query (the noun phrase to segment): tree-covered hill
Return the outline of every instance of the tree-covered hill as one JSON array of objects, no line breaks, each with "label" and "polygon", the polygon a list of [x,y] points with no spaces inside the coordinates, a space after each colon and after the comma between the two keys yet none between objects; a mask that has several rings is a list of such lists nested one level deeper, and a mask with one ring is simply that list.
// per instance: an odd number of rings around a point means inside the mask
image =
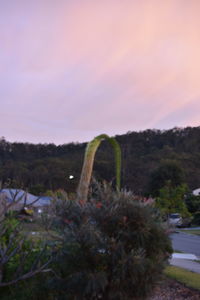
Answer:
[{"label": "tree-covered hill", "polygon": [[[173,172],[181,172],[180,180],[187,183],[191,190],[200,186],[200,127],[188,127],[186,128],[175,128],[163,131],[157,130],[147,130],[139,132],[128,132],[127,134],[115,136],[122,149],[122,187],[133,190],[137,194],[151,193],[156,180],[165,176],[175,176]],[[54,189],[63,188],[72,193],[77,187],[81,171],[86,143],[78,144],[71,143],[57,146],[52,144],[11,143],[2,138],[0,140],[0,179],[4,186],[27,188],[30,192],[42,193],[49,189]],[[94,174],[97,179],[104,179],[108,181],[114,180],[114,157],[109,143],[103,142],[98,151],[95,159]],[[69,179],[70,174],[74,175],[74,180]],[[164,167],[168,165],[172,165],[172,167]],[[161,174],[164,170],[165,175]],[[155,179],[152,183],[152,178]]]}]

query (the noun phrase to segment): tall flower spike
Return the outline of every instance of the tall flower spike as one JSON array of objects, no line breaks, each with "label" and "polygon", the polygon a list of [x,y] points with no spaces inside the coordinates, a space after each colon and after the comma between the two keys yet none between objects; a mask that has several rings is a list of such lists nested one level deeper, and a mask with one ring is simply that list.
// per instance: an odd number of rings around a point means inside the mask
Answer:
[{"label": "tall flower spike", "polygon": [[83,201],[86,202],[88,194],[89,186],[92,174],[93,167],[95,155],[98,148],[100,144],[103,140],[108,140],[108,141],[112,146],[114,150],[115,159],[116,177],[116,189],[120,191],[121,170],[121,151],[120,147],[118,143],[114,138],[110,138],[109,136],[105,134],[101,134],[93,139],[91,142],[89,142],[86,148],[83,165],[80,179],[77,191],[77,195],[78,199]]}]

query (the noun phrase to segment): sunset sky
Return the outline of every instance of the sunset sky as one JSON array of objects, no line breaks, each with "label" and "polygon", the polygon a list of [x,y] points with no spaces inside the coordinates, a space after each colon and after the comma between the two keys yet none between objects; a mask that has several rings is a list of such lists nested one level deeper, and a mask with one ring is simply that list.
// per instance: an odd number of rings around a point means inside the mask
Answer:
[{"label": "sunset sky", "polygon": [[200,126],[200,0],[56,0],[0,0],[0,135],[10,141],[37,142],[53,142],[58,144],[87,141],[102,133],[112,135],[151,128],[166,129],[178,126]]}]

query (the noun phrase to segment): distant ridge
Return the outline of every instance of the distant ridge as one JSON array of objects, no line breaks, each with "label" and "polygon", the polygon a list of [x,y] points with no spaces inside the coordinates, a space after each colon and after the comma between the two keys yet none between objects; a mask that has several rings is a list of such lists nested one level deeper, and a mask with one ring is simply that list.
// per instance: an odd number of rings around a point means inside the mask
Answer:
[{"label": "distant ridge", "polygon": [[[182,169],[184,173],[184,182],[187,183],[191,190],[200,187],[200,126],[182,128],[176,127],[168,130],[150,129],[138,132],[129,132],[126,134],[115,136],[122,150],[122,187],[131,190],[137,194],[149,194],[149,183],[153,172],[159,167],[162,162],[167,161],[176,162]],[[48,190],[64,189],[68,192],[75,192],[78,184],[81,171],[86,143],[71,143],[57,146],[52,144],[9,143],[3,137],[0,141],[0,177],[3,187],[10,188],[22,187],[31,193],[37,195],[42,195]],[[114,167],[114,161],[112,151],[107,142],[103,142],[96,155],[93,174],[97,180],[105,180],[114,182],[115,178]],[[73,175],[73,179],[69,179],[70,175]]]}]

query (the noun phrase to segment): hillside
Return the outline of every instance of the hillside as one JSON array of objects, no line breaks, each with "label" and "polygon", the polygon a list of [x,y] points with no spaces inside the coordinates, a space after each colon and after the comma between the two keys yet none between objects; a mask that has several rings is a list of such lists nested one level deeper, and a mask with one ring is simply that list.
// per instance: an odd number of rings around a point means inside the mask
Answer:
[{"label": "hillside", "polygon": [[[122,150],[122,187],[133,190],[137,194],[150,193],[150,184],[153,172],[165,161],[169,161],[175,163],[182,169],[184,176],[183,181],[187,183],[191,190],[200,186],[200,127],[188,127],[183,129],[177,128],[163,131],[157,130],[147,130],[139,132],[129,132],[123,135],[117,135],[116,138],[120,145]],[[68,191],[73,192],[77,186],[81,170],[86,143],[78,144],[71,143],[57,146],[52,144],[11,143],[2,138],[0,140],[0,179],[4,186],[19,188],[26,188],[30,191],[37,194],[45,191],[49,189],[54,189],[63,188]],[[109,143],[103,142],[97,153],[94,168],[94,176],[98,179],[114,180],[114,160]],[[74,180],[69,179],[70,174],[74,174]]]}]

